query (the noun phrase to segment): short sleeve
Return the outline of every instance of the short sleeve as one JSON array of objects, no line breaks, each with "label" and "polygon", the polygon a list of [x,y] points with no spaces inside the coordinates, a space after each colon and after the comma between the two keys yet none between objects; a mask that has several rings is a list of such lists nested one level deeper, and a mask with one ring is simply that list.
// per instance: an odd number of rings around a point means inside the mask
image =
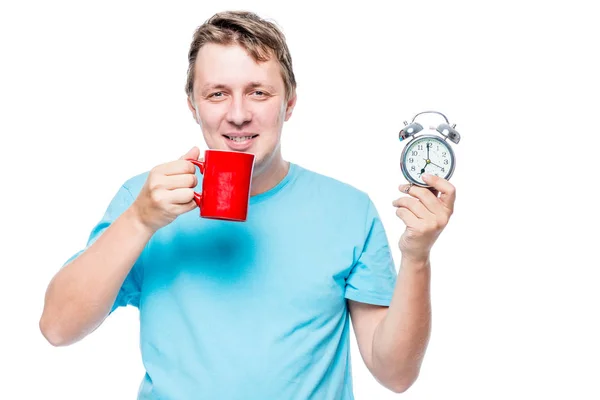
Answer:
[{"label": "short sleeve", "polygon": [[362,249],[346,280],[345,298],[359,302],[385,306],[390,304],[396,283],[397,273],[391,253],[386,233],[379,215],[372,201],[369,198],[366,215],[364,241]]},{"label": "short sleeve", "polygon": [[[66,261],[63,267],[70,263],[90,247],[123,212],[133,203],[134,197],[125,186],[121,186],[109,204],[102,218],[92,229],[87,242],[86,246],[71,257]],[[139,299],[141,283],[140,282],[140,261],[138,260],[129,272],[120,289],[116,299],[111,309],[111,314],[117,307],[131,305],[139,308]]]}]

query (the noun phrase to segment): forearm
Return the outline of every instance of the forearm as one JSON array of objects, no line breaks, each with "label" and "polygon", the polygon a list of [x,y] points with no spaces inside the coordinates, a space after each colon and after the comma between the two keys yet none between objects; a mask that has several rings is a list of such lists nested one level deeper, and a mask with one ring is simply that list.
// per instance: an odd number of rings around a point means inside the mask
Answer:
[{"label": "forearm", "polygon": [[430,276],[430,267],[429,260],[415,261],[403,259],[400,268],[392,301],[386,315],[377,326],[373,338],[372,362],[375,376],[387,386],[402,391],[406,390],[417,378],[429,338],[431,327]]},{"label": "forearm", "polygon": [[97,328],[107,316],[126,277],[152,234],[140,221],[131,207],[112,223],[96,242],[74,260],[59,271],[50,283],[46,292],[43,314],[40,320],[40,329],[49,342],[55,345],[69,345],[81,339]]}]

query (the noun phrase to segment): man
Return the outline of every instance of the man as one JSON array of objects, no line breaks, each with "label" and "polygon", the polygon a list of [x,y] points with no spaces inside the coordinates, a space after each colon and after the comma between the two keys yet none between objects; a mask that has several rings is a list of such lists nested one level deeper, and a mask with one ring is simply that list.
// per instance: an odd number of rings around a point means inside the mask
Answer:
[{"label": "man", "polygon": [[451,216],[456,192],[450,183],[434,176],[427,181],[441,194],[439,198],[429,189],[400,185],[409,194],[394,201],[398,217],[408,226],[399,243],[403,258],[397,275],[383,227],[371,198],[357,189],[282,159],[280,141],[283,123],[291,117],[296,101],[296,84],[286,40],[276,26],[249,12],[226,12],[215,15],[196,30],[189,54],[188,104],[209,148],[249,152],[256,155],[248,217],[245,223],[202,219],[194,212],[193,189],[201,184],[202,177],[187,159],[200,157],[197,147],[181,157],[128,180],[117,193],[99,224],[92,231],[87,247],[73,256],[49,283],[40,328],[49,342],[56,346],[73,344],[95,330],[110,313],[120,306],[132,305],[140,309],[141,348],[146,374],[140,386],[138,399],[353,399],[349,342],[350,318],[362,357],[375,379],[394,392],[406,391],[417,378],[430,334],[429,251]]}]

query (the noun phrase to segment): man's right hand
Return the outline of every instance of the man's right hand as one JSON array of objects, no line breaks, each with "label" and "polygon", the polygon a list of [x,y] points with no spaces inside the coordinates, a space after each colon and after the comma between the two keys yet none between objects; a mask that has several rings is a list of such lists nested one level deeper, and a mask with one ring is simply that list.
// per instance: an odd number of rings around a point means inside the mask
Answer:
[{"label": "man's right hand", "polygon": [[200,155],[198,147],[194,147],[178,160],[159,165],[151,170],[145,183],[138,196],[131,207],[134,214],[144,226],[154,232],[174,221],[178,216],[195,208],[194,195],[194,189],[198,182],[195,173],[195,166],[185,159],[198,159]]}]

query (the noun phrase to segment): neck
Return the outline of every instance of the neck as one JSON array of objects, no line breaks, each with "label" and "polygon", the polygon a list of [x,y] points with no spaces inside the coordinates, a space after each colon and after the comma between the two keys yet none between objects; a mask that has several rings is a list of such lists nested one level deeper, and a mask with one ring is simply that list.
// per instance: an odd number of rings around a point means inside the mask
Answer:
[{"label": "neck", "polygon": [[250,195],[253,196],[266,192],[274,187],[284,179],[289,169],[289,162],[285,161],[278,153],[262,170],[256,171],[252,178],[251,189]]}]

